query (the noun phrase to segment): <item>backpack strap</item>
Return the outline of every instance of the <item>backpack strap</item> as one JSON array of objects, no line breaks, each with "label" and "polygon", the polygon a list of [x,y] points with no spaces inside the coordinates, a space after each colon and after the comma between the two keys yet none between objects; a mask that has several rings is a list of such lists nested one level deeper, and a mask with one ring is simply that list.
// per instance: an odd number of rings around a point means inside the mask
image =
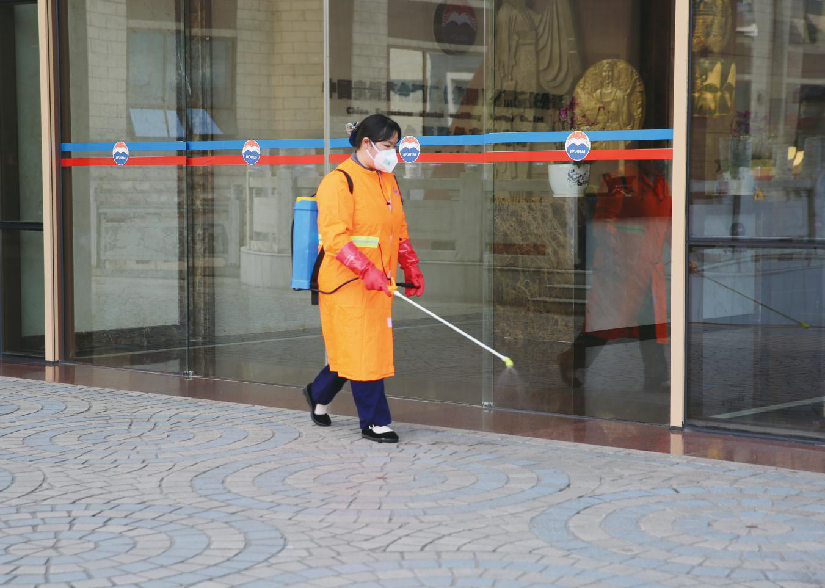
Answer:
[{"label": "backpack strap", "polygon": [[354,186],[353,181],[351,177],[347,172],[342,169],[338,168],[335,170],[343,174],[346,178],[350,193],[353,194],[354,190]]},{"label": "backpack strap", "polygon": [[[325,255],[324,247],[321,247],[313,267],[310,281],[311,305],[319,305],[319,292],[318,279],[321,265]],[[342,173],[346,179],[350,193],[352,194],[354,190],[354,186],[352,178],[347,172],[337,167],[336,170]]]},{"label": "backpack strap", "polygon": [[325,255],[324,247],[321,247],[313,267],[310,283],[310,287],[311,305],[318,305],[319,303],[318,280],[319,270]]}]

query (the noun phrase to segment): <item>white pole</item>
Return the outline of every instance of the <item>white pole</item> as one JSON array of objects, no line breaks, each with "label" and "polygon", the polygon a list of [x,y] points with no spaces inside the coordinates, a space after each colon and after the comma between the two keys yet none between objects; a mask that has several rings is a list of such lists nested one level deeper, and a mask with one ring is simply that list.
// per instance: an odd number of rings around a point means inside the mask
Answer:
[{"label": "white pole", "polygon": [[393,293],[395,296],[399,297],[440,322],[478,345],[503,361],[507,367],[513,367],[513,363],[511,359],[501,354],[465,332],[443,319],[424,307],[403,295],[398,290],[394,290]]},{"label": "white pole", "polygon": [[330,173],[331,166],[330,161],[330,147],[331,135],[330,120],[331,116],[330,111],[331,107],[330,68],[330,11],[329,0],[323,0],[323,89],[324,93],[323,106],[324,158],[324,175]]}]

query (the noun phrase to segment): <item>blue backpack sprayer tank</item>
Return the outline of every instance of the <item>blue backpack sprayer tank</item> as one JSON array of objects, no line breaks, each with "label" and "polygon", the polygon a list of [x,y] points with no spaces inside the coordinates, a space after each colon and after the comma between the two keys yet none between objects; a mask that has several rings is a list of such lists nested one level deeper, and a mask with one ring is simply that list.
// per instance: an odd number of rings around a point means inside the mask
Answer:
[{"label": "blue backpack sprayer tank", "polygon": [[[324,255],[323,249],[319,247],[318,216],[317,197],[313,196],[297,198],[294,207],[292,231],[292,277],[291,286],[293,290],[310,290],[312,305],[318,305],[318,274]],[[398,287],[415,288],[415,284],[403,283],[393,284],[389,288],[395,296],[407,302],[502,360],[507,368],[511,368],[515,365],[511,359],[498,352],[402,294],[398,291]],[[359,278],[356,277],[343,283],[330,292],[320,292],[326,294],[330,294]],[[345,172],[339,169],[346,177],[350,191],[353,192],[352,178]]]},{"label": "blue backpack sprayer tank", "polygon": [[294,207],[292,233],[292,277],[291,286],[293,290],[310,290],[313,270],[319,254],[319,244],[317,219],[318,215],[317,200],[313,197],[297,197]]}]

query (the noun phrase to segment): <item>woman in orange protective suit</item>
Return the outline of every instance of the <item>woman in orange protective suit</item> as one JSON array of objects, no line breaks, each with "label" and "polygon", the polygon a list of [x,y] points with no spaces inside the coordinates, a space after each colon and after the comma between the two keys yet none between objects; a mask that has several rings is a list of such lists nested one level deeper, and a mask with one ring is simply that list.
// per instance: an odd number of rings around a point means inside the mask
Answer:
[{"label": "woman in orange protective suit", "polygon": [[425,286],[417,256],[409,240],[400,190],[392,171],[398,161],[396,146],[400,138],[400,126],[385,115],[373,114],[357,125],[347,125],[355,153],[323,179],[317,193],[319,234],[324,254],[318,277],[320,316],[329,363],[304,390],[313,423],[322,426],[331,425],[326,407],[349,379],[364,438],[379,442],[397,443],[398,435],[388,427],[391,421],[383,380],[394,375],[391,308],[393,297],[390,288],[397,264],[403,269],[406,282],[416,286],[406,290],[407,295],[421,296]]}]

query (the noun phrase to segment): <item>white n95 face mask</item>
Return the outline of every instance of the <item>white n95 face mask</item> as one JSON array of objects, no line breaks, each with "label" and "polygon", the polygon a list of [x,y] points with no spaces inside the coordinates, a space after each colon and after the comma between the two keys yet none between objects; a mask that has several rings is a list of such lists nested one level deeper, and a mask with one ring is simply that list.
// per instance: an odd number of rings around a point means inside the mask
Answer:
[{"label": "white n95 face mask", "polygon": [[373,156],[374,165],[377,170],[388,173],[392,173],[398,162],[398,158],[395,149],[378,150],[375,144],[371,142],[372,147],[378,152]]}]

